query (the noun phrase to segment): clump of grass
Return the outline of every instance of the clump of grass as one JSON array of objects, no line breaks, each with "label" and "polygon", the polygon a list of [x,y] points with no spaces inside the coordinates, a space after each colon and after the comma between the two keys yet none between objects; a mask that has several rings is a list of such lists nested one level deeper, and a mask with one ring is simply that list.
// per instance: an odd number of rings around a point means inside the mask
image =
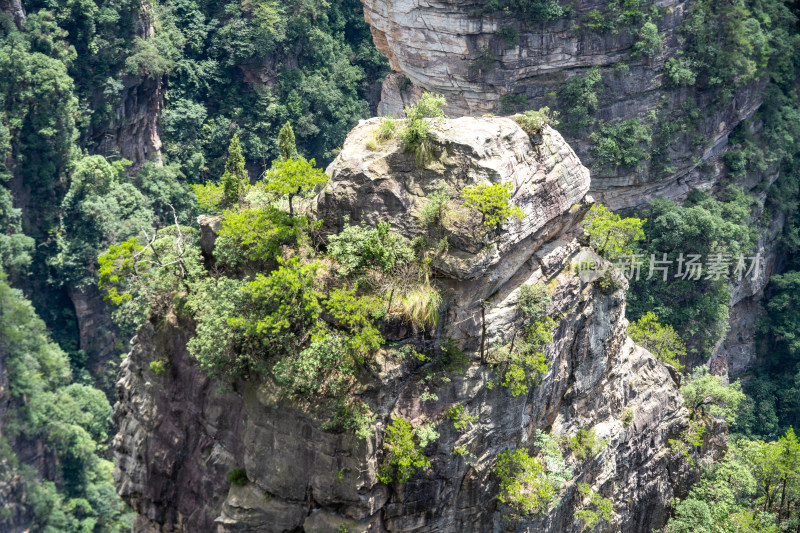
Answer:
[{"label": "clump of grass", "polygon": [[378,129],[377,138],[380,141],[386,141],[391,139],[395,134],[397,123],[397,121],[391,117],[384,117],[382,120]]},{"label": "clump of grass", "polygon": [[439,309],[442,303],[442,297],[438,290],[429,285],[423,284],[412,288],[401,297],[400,304],[403,315],[415,326],[421,329],[433,328],[438,324],[439,316]]}]

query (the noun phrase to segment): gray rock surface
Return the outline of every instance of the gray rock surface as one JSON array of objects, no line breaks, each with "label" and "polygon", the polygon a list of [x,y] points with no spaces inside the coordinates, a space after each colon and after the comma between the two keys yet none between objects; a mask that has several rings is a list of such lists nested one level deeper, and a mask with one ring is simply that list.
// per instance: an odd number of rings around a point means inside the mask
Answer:
[{"label": "gray rock surface", "polygon": [[[398,359],[386,350],[376,355],[377,373],[363,377],[359,395],[378,415],[376,436],[363,441],[350,434],[323,431],[314,415],[280,399],[271,383],[236,383],[232,391],[214,394],[216,385],[201,373],[184,348],[193,327],[170,317],[157,328],[145,326],[136,338],[120,374],[115,418],[120,430],[114,442],[118,490],[138,514],[134,532],[336,531],[343,525],[350,531],[391,532],[582,531],[574,512],[582,505],[576,482],[586,482],[614,502],[614,518],[596,531],[648,532],[667,521],[670,499],[685,489],[691,475],[683,461],[668,452],[667,441],[685,428],[688,419],[677,385],[667,368],[626,337],[624,279],[605,289],[580,279],[573,268],[579,253],[593,253],[582,246],[579,224],[587,208],[588,173],[557,132],[545,130],[541,144],[533,145],[511,119],[459,119],[435,126],[434,159],[423,168],[415,165],[398,143],[387,143],[370,152],[365,146],[378,122],[368,121],[352,131],[340,155],[328,170],[332,178],[314,206],[330,231],[340,227],[346,214],[354,221],[388,220],[409,238],[423,231],[414,215],[424,195],[443,180],[458,190],[469,184],[502,180],[514,183],[514,202],[527,213],[525,221],[508,223],[488,246],[474,247],[467,238],[476,221],[444,226],[454,244],[434,263],[447,301],[440,328],[449,330],[470,358],[463,372],[450,372],[433,390],[439,399],[420,402],[423,387],[419,362]],[[561,504],[543,515],[510,524],[497,501],[498,482],[492,471],[497,454],[509,447],[530,446],[537,428],[567,437],[590,427],[609,444],[598,456],[583,460],[567,455],[575,475],[560,494]],[[538,387],[514,399],[504,387],[487,387],[496,369],[480,362],[481,312],[484,301],[487,345],[507,339],[517,322],[516,301],[522,284],[543,283],[553,298],[547,313],[558,321],[554,342],[545,350],[550,366]],[[432,422],[441,436],[425,450],[433,465],[402,484],[383,485],[375,477],[382,455],[381,430],[394,414],[417,426]],[[458,432],[444,412],[458,402],[477,420]],[[227,483],[228,470],[245,467],[249,483],[242,487]],[[154,360],[169,360],[168,371],[156,377],[147,366]],[[469,456],[454,455],[455,446],[464,446]]]},{"label": "gray rock surface", "polygon": [[[682,47],[676,35],[692,0],[661,0],[654,3],[665,12],[657,22],[664,43],[660,52],[651,58],[632,56],[638,26],[598,35],[578,23],[592,9],[606,10],[608,2],[597,0],[578,0],[570,3],[572,15],[553,21],[525,24],[515,18],[482,14],[485,2],[452,0],[363,0],[366,21],[370,24],[376,47],[387,56],[395,73],[384,81],[379,114],[397,116],[426,89],[446,96],[449,116],[477,115],[502,112],[499,99],[505,95],[525,95],[527,108],[558,107],[557,98],[565,80],[575,75],[585,75],[590,67],[599,66],[604,73],[596,118],[605,120],[637,118],[648,123],[650,112],[668,112],[657,120],[672,121],[685,103],[694,100],[703,115],[688,134],[675,136],[668,150],[671,173],[657,179],[650,175],[647,161],[638,169],[618,168],[593,173],[592,192],[597,199],[616,210],[643,207],[654,197],[662,196],[681,201],[693,188],[712,187],[725,173],[718,160],[726,152],[728,135],[739,122],[751,116],[762,103],[764,80],[738,88],[729,102],[721,105],[712,92],[669,87],[663,72],[664,63]],[[591,143],[585,131],[568,136],[568,140],[586,166],[592,166]],[[487,68],[475,69],[476,56],[485,48],[495,58]],[[495,32],[512,27],[520,36],[510,45]],[[696,147],[691,138],[696,133],[704,143]]]}]

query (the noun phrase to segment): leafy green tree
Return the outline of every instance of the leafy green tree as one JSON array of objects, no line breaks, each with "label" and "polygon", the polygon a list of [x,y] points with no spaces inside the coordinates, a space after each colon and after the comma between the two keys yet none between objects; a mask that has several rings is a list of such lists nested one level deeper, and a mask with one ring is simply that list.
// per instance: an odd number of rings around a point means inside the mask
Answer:
[{"label": "leafy green tree", "polygon": [[224,204],[227,207],[240,206],[243,200],[249,185],[249,176],[245,167],[245,161],[243,156],[238,134],[234,134],[228,148],[228,157],[225,164],[225,171],[220,181],[223,188]]},{"label": "leafy green tree", "polygon": [[615,214],[605,206],[601,204],[594,204],[584,219],[583,227],[589,234],[591,246],[602,256],[608,259],[612,259],[633,253],[632,245],[636,241],[645,237],[642,227],[646,221],[638,218],[623,218]]},{"label": "leafy green tree", "polygon": [[651,58],[661,50],[662,46],[662,39],[658,32],[658,28],[656,24],[652,22],[646,22],[639,31],[638,38],[634,45],[633,57],[642,55]]},{"label": "leafy green tree", "polygon": [[500,493],[497,500],[510,506],[518,512],[523,514],[540,513],[545,512],[556,495],[556,489],[547,476],[547,468],[544,460],[536,456],[532,456],[523,448],[512,451],[507,449],[499,455],[492,472],[500,479]]},{"label": "leafy green tree", "polygon": [[298,154],[296,146],[295,135],[291,125],[288,121],[281,129],[278,136],[278,145],[283,161],[296,158]]},{"label": "leafy green tree", "polygon": [[328,178],[322,169],[316,168],[314,159],[309,160],[299,157],[283,161],[274,161],[272,166],[264,181],[264,190],[288,197],[290,217],[294,215],[292,199],[296,196],[304,197],[310,193],[318,186],[327,182]]},{"label": "leafy green tree", "polygon": [[378,472],[378,479],[383,483],[388,484],[395,480],[401,483],[406,482],[417,468],[428,469],[431,465],[430,461],[424,454],[423,447],[419,444],[420,440],[412,425],[408,421],[396,416],[386,428],[383,447],[384,451],[384,458]]},{"label": "leafy green tree", "polygon": [[61,282],[80,288],[94,282],[93,272],[96,258],[106,247],[129,239],[151,228],[154,216],[146,199],[133,185],[125,181],[125,174],[120,166],[114,166],[101,156],[88,156],[76,162],[70,178],[70,187],[61,204],[61,223],[58,237],[59,253],[50,261],[61,273]]},{"label": "leafy green tree", "polygon": [[692,419],[703,419],[709,416],[722,418],[731,425],[735,422],[738,410],[744,398],[739,381],[726,385],[721,377],[710,374],[704,366],[696,369],[681,387],[681,391],[685,404],[690,411]]},{"label": "leafy green tree", "polygon": [[594,159],[593,165],[598,169],[635,168],[651,156],[647,149],[652,140],[652,129],[649,125],[643,124],[637,119],[632,120],[611,122],[599,121],[598,129],[589,136],[592,143],[591,153]]},{"label": "leafy green tree", "polygon": [[602,80],[602,72],[600,67],[596,66],[591,68],[585,76],[575,75],[566,80],[559,92],[559,107],[564,115],[564,122],[567,128],[574,132],[590,126],[594,124],[593,114],[597,111],[599,103],[598,90]]},{"label": "leafy green tree", "polygon": [[767,317],[759,322],[759,328],[765,332],[769,332],[773,339],[776,348],[781,348],[791,354],[800,354],[800,271],[791,271],[784,274],[773,276],[770,280],[770,287],[771,295],[766,305],[767,309]]},{"label": "leafy green tree", "polygon": [[465,208],[478,210],[482,216],[482,224],[489,226],[493,226],[498,230],[512,217],[522,220],[526,216],[521,208],[512,204],[511,197],[513,190],[513,183],[492,183],[465,187],[462,191],[461,195],[464,201]]},{"label": "leafy green tree", "polygon": [[673,367],[679,371],[684,367],[680,360],[686,356],[686,346],[676,331],[670,325],[662,325],[654,312],[648,312],[637,321],[630,323],[628,331],[630,336],[635,342],[655,355],[658,360]]}]

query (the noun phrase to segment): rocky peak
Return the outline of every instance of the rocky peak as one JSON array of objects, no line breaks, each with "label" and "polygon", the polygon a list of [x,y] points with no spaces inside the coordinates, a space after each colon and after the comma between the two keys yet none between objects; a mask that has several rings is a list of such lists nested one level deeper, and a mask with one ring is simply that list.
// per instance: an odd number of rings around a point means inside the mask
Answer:
[{"label": "rocky peak", "polygon": [[[584,505],[576,483],[586,483],[614,502],[614,515],[604,530],[647,532],[666,523],[670,501],[690,477],[684,462],[666,451],[666,442],[686,428],[687,416],[676,382],[666,367],[626,337],[624,280],[617,276],[606,286],[580,279],[573,268],[579,254],[586,253],[579,224],[588,206],[589,174],[559,133],[547,127],[533,142],[513,120],[502,118],[462,118],[433,124],[429,161],[420,166],[397,140],[376,141],[377,120],[364,121],[350,133],[341,153],[328,169],[331,180],[312,205],[330,233],[342,228],[345,220],[375,224],[385,220],[410,239],[425,231],[416,215],[427,195],[444,183],[452,189],[457,216],[439,231],[452,243],[433,260],[437,281],[447,296],[438,331],[447,331],[469,358],[468,365],[435,387],[436,399],[421,401],[424,384],[418,363],[395,357],[388,349],[376,355],[374,375],[364,376],[359,395],[378,416],[375,435],[363,441],[351,434],[325,431],[313,416],[280,399],[270,383],[236,383],[232,390],[215,395],[184,347],[192,326],[171,321],[143,327],[121,369],[115,418],[121,430],[114,443],[118,489],[137,513],[134,532],[210,531],[213,523],[219,532],[257,531],[362,532],[436,532],[512,530],[578,533],[583,526],[574,513]],[[497,500],[498,481],[493,471],[497,455],[507,448],[528,446],[539,429],[564,437],[574,436],[580,429],[593,429],[607,446],[592,459],[570,458],[574,475],[560,493],[560,506],[511,524]],[[507,341],[517,324],[516,302],[523,284],[545,285],[552,299],[547,311],[559,323],[546,353],[549,370],[528,393],[513,397],[505,387],[487,385],[497,370],[483,361],[481,346]],[[416,426],[432,422],[440,437],[425,449],[432,468],[415,473],[406,483],[381,484],[375,476],[382,456],[382,430],[392,416],[401,416]],[[468,185],[491,182],[513,183],[513,201],[526,215],[522,221],[510,221],[490,238],[474,233],[481,220],[457,205],[458,192]],[[445,412],[460,403],[474,419],[465,430],[457,430]],[[244,465],[248,480],[244,487],[226,482],[226,472]],[[169,359],[170,372],[157,376],[148,368],[149,361]],[[205,219],[204,239],[213,241],[215,219]],[[398,336],[409,342],[418,334],[406,327]]]}]

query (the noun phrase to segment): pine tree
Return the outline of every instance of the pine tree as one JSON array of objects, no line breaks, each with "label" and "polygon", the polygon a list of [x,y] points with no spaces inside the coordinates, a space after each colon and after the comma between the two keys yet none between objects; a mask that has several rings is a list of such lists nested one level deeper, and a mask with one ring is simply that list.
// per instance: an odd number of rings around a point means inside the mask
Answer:
[{"label": "pine tree", "polygon": [[224,192],[224,202],[226,207],[240,204],[244,197],[246,189],[249,184],[249,176],[245,168],[245,162],[238,135],[235,133],[228,148],[228,156],[225,165],[225,171],[221,179]]},{"label": "pine tree", "polygon": [[297,151],[295,137],[291,124],[288,121],[280,130],[278,138],[278,146],[281,152],[282,160],[286,161],[297,157]]}]

